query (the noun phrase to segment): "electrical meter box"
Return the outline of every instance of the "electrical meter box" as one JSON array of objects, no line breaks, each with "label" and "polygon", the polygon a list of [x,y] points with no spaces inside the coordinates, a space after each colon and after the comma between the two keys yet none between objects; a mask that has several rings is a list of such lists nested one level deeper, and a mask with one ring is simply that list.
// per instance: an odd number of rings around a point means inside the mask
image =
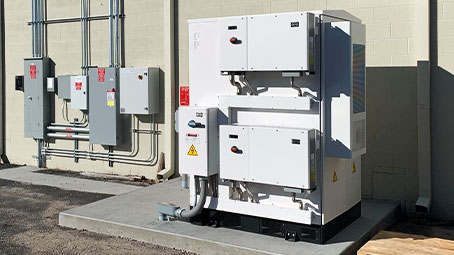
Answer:
[{"label": "electrical meter box", "polygon": [[159,68],[120,68],[120,114],[136,114],[140,115],[159,114],[159,94],[160,72]]},{"label": "electrical meter box", "polygon": [[70,80],[71,94],[71,108],[74,109],[82,110],[86,110],[88,109],[87,100],[88,102],[87,95],[87,76],[71,76]]},{"label": "electrical meter box", "polygon": [[70,86],[71,82],[71,75],[66,75],[62,76],[58,76],[57,81],[58,79],[58,92],[57,90],[58,97],[59,99],[70,100],[71,98],[71,90]]},{"label": "electrical meter box", "polygon": [[194,107],[180,107],[178,115],[179,137],[179,151],[180,173],[206,177],[219,173],[219,168],[218,123],[218,108]]},{"label": "electrical meter box", "polygon": [[55,63],[49,58],[34,58],[32,59],[25,59],[24,70],[24,127],[25,137],[37,139],[45,139],[46,137],[47,126],[50,125],[51,119],[50,110],[52,97],[47,91],[47,77],[54,77],[55,69]]},{"label": "electrical meter box", "polygon": [[314,56],[315,34],[314,25],[315,21],[314,14],[306,12],[296,12],[294,13],[287,13],[244,16],[223,18],[219,19],[220,31],[219,39],[220,61],[220,71],[295,71],[314,72]]},{"label": "electrical meter box", "polygon": [[119,110],[119,95],[118,68],[108,67],[104,68],[89,68],[89,82],[90,86],[88,88],[89,104],[90,108],[89,112],[90,128],[90,143],[111,146],[117,146],[122,144],[124,140],[123,136],[123,119],[120,115]]},{"label": "electrical meter box", "polygon": [[225,179],[258,183],[303,189],[311,189],[315,188],[316,178],[316,166],[315,162],[316,152],[316,131],[313,129],[309,130],[305,129],[252,126],[220,125],[220,177]]}]

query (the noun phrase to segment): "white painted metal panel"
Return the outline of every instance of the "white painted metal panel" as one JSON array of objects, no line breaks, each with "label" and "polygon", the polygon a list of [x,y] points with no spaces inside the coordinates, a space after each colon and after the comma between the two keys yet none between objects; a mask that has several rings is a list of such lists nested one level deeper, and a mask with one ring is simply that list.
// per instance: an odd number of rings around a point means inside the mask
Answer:
[{"label": "white painted metal panel", "polygon": [[311,99],[308,97],[302,97],[280,96],[247,96],[223,95],[219,97],[219,107],[224,108],[224,107],[237,108],[253,108],[258,109],[281,110],[288,110],[303,111],[307,111],[311,109]]},{"label": "white painted metal panel", "polygon": [[[209,148],[209,143],[215,147],[218,147],[217,139],[211,139],[214,141],[209,141],[210,137],[217,137],[217,110],[213,108],[195,107],[180,107],[178,116],[179,118],[179,151],[180,173],[201,176],[209,176],[218,172],[219,171],[217,158],[218,150]],[[190,126],[190,122],[197,123],[197,126]]]},{"label": "white painted metal panel", "polygon": [[[308,13],[304,12],[299,12],[295,13],[284,13],[269,15],[260,15],[248,16],[248,70],[255,71],[272,71],[293,70],[306,71],[310,70],[309,56],[310,54],[309,41],[311,40],[308,35]],[[314,38],[312,37],[312,44]]]},{"label": "white painted metal panel", "polygon": [[218,106],[218,95],[227,94],[236,94],[236,88],[230,85],[228,76],[221,76],[220,71],[219,31],[219,21],[216,19],[210,19],[197,22],[192,20],[189,25],[189,74],[190,96],[190,106]]},{"label": "white painted metal panel", "polygon": [[120,113],[125,114],[143,114],[141,115],[155,114],[159,113],[159,69],[155,68],[139,67],[133,68],[120,68]]},{"label": "white painted metal panel", "polygon": [[282,186],[294,187],[306,189],[310,189],[310,158],[308,130],[280,128],[260,127],[251,127],[249,135],[250,158],[249,161],[249,179],[254,182]]},{"label": "white painted metal panel", "polygon": [[[249,128],[245,126],[222,125],[220,128],[220,177],[226,179],[243,181],[245,180],[249,180],[248,176],[249,166],[248,167],[249,161]],[[231,147],[236,147],[240,151],[233,152]]]},{"label": "white painted metal panel", "polygon": [[88,84],[87,80],[87,76],[71,76],[70,81],[71,79],[71,108],[74,109],[82,110],[86,110],[88,109],[87,88]]},{"label": "white painted metal panel", "polygon": [[239,71],[246,70],[247,68],[247,21],[246,17],[232,17],[221,19],[219,24],[220,36],[219,46],[220,54],[220,67],[221,71]]}]

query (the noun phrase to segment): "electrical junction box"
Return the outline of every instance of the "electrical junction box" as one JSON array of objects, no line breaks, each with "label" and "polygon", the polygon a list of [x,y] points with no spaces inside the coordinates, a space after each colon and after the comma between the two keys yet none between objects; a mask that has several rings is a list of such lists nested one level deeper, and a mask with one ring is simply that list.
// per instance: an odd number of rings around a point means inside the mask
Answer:
[{"label": "electrical junction box", "polygon": [[87,110],[88,108],[87,101],[87,76],[71,76],[70,80],[71,100],[71,107],[72,109],[83,110]]},{"label": "electrical junction box", "polygon": [[314,44],[315,37],[314,23],[315,21],[314,14],[306,12],[296,12],[294,13],[287,13],[244,16],[221,18],[219,19],[220,29],[219,41],[220,59],[220,67],[221,71],[297,71],[314,72]]},{"label": "electrical junction box", "polygon": [[108,67],[104,68],[89,68],[89,83],[88,92],[90,111],[89,109],[90,131],[90,143],[111,146],[117,146],[122,144],[124,140],[123,127],[123,119],[120,115],[119,110],[119,91],[118,68]]},{"label": "electrical junction box", "polygon": [[160,72],[159,68],[120,68],[120,114],[136,114],[140,115],[159,114],[159,94]]},{"label": "electrical junction box", "polygon": [[68,100],[72,99],[71,98],[71,75],[66,75],[62,76],[58,76],[57,81],[58,79],[58,93],[57,91],[58,97],[59,99]]},{"label": "electrical junction box", "polygon": [[220,125],[220,178],[225,179],[266,184],[303,189],[314,189],[316,184],[316,131],[304,129],[252,126]]},{"label": "electrical junction box", "polygon": [[58,85],[57,80],[55,77],[48,77],[47,80],[47,92],[50,93],[56,93],[58,89]]},{"label": "electrical junction box", "polygon": [[179,141],[179,151],[180,173],[206,177],[219,173],[219,159],[218,132],[219,128],[217,119],[218,117],[218,108],[194,107],[180,107],[178,113]]},{"label": "electrical junction box", "polygon": [[53,77],[55,72],[55,63],[49,58],[34,58],[32,59],[25,59],[24,70],[24,127],[25,137],[37,139],[46,139],[47,126],[51,124],[51,95],[47,91],[47,77]]}]

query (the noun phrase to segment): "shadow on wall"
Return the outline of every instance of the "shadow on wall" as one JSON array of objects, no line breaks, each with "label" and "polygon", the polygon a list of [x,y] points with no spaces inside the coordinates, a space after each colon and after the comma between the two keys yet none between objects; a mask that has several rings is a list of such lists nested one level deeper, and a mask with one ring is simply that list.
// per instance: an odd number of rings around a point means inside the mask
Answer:
[{"label": "shadow on wall", "polygon": [[431,1],[430,12],[431,19],[430,30],[430,41],[431,47],[430,51],[431,59],[431,147],[432,173],[432,201],[431,216],[440,219],[454,219],[454,184],[454,157],[453,153],[454,149],[454,87],[454,74],[451,72],[439,66],[438,59],[439,54],[438,47],[438,6],[440,1]]},{"label": "shadow on wall", "polygon": [[414,211],[414,205],[418,196],[417,153],[417,123],[416,100],[416,67],[368,67],[366,71],[367,75],[367,97],[367,152],[362,158],[362,196],[378,199],[400,200],[402,211]]},{"label": "shadow on wall", "polygon": [[454,219],[454,133],[454,75],[450,72],[438,66],[435,60],[431,69],[431,147],[432,169],[432,201],[431,216],[440,219]]}]

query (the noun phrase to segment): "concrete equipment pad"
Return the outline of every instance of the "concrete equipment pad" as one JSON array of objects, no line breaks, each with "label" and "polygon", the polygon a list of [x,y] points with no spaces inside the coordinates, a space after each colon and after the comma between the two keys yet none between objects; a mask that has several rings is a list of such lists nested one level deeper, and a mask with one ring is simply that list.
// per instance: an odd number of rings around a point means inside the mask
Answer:
[{"label": "concrete equipment pad", "polygon": [[353,253],[379,231],[391,224],[399,213],[399,203],[363,199],[362,205],[362,217],[354,222],[324,245],[319,245],[303,242],[294,243],[286,241],[282,238],[278,238],[224,228],[214,228],[194,225],[181,221],[159,222],[156,206],[157,202],[168,201],[178,205],[189,205],[189,191],[181,188],[180,178],[102,200],[63,212],[59,213],[59,224],[63,226],[116,236],[120,236],[136,240],[203,254],[302,254],[330,254]]},{"label": "concrete equipment pad", "polygon": [[28,166],[11,168],[0,171],[0,179],[10,180],[37,185],[40,185],[56,187],[66,190],[71,190],[85,192],[98,193],[116,195],[140,189],[143,187],[117,183],[98,181],[92,180],[47,174],[34,172],[40,169],[39,168]]}]

